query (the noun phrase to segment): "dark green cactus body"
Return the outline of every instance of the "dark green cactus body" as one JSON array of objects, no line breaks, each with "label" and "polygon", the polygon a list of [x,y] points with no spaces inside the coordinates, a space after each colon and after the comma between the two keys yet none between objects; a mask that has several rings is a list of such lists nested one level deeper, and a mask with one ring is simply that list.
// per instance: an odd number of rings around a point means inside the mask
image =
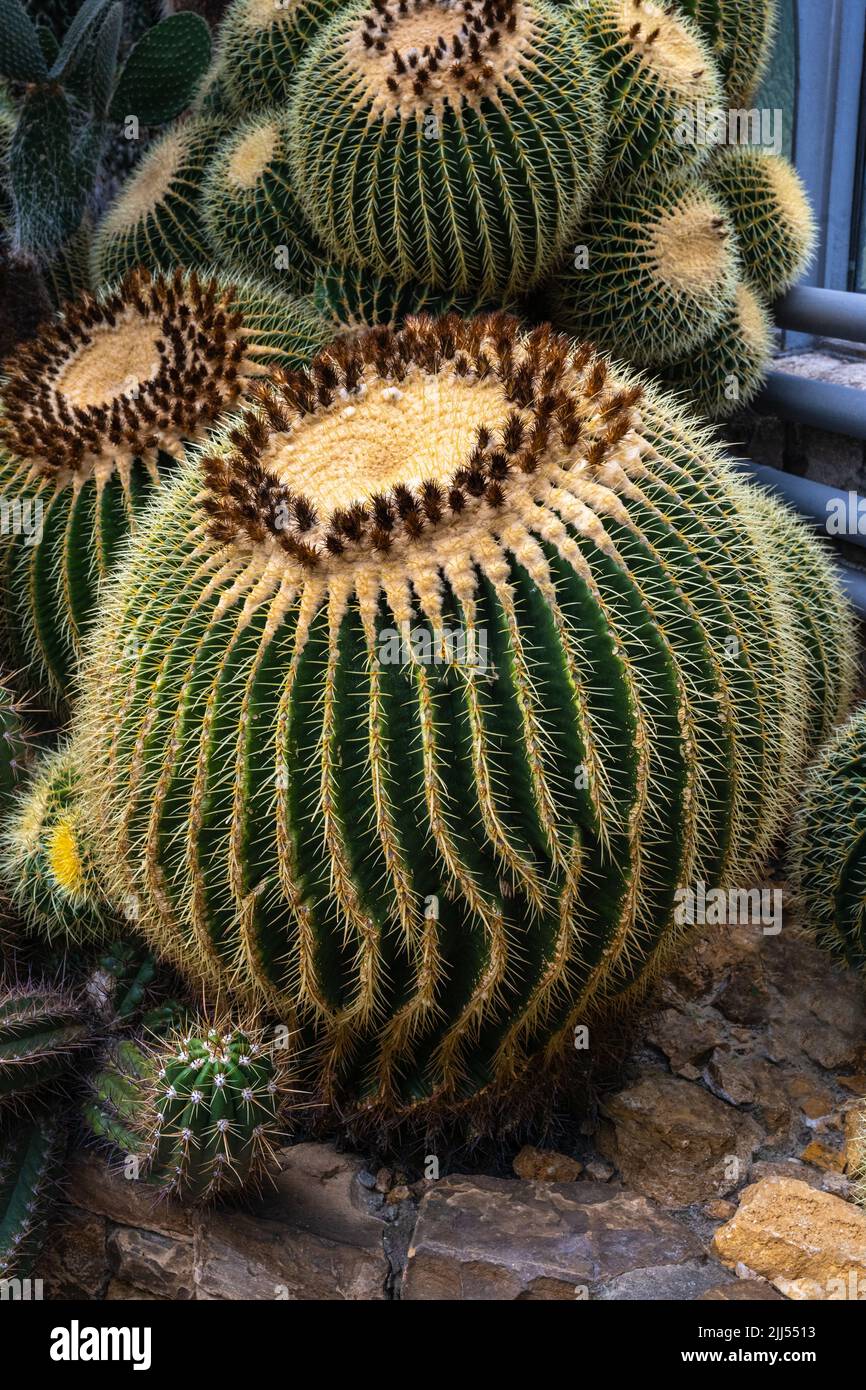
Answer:
[{"label": "dark green cactus body", "polygon": [[229,103],[239,112],[250,112],[285,104],[290,97],[293,78],[298,64],[318,30],[343,6],[344,0],[283,0],[278,4],[270,0],[233,0],[221,26],[218,66]]},{"label": "dark green cactus body", "polygon": [[733,147],[720,150],[707,167],[706,179],[725,208],[734,226],[744,271],[757,291],[769,302],[795,284],[809,265],[816,241],[816,225],[804,186],[793,166],[782,156],[751,147]]},{"label": "dark green cactus body", "polygon": [[793,838],[791,862],[793,881],[804,927],[815,935],[820,944],[852,968],[866,973],[866,710],[862,706],[825,746],[808,774]]},{"label": "dark green cactus body", "polygon": [[778,16],[778,0],[676,0],[676,8],[693,20],[706,40],[724,80],[726,98],[735,108],[747,102],[754,96],[770,58]]},{"label": "dark green cactus body", "polygon": [[425,313],[436,316],[453,311],[465,316],[505,305],[492,305],[481,296],[470,292],[461,294],[437,291],[417,282],[408,281],[400,282],[362,267],[331,262],[321,267],[316,274],[312,296],[317,311],[332,324],[334,331],[379,325],[398,326],[409,315]]},{"label": "dark green cactus body", "polygon": [[81,1006],[66,996],[49,989],[21,987],[0,996],[0,1106],[21,1100],[26,1103],[35,1093],[57,1085],[69,1072],[75,1053],[88,1039],[89,1027]]},{"label": "dark green cactus body", "polygon": [[[545,329],[528,336],[499,319],[410,321],[400,335],[381,328],[337,343],[303,376],[261,401],[231,448],[225,435],[179,473],[108,591],[76,732],[87,781],[83,794],[109,896],[136,904],[140,928],[186,975],[266,1001],[309,1045],[310,1089],[339,1108],[393,1116],[418,1106],[451,1107],[507,1092],[516,1080],[567,1055],[573,1029],[643,989],[679,940],[678,891],[690,883],[748,885],[773,847],[802,770],[810,718],[803,627],[790,607],[780,558],[723,458],[677,407]],[[255,486],[259,503],[254,525],[237,501]],[[839,641],[851,651],[851,621],[842,618]]]},{"label": "dark green cactus body", "polygon": [[31,1119],[9,1118],[0,1123],[0,1280],[25,1277],[30,1274],[42,1247],[50,1203],[66,1152],[66,1134],[56,1117],[41,1113]]},{"label": "dark green cactus body", "polygon": [[7,810],[24,772],[29,758],[29,748],[21,709],[13,693],[5,683],[0,682],[0,809]]},{"label": "dark green cactus body", "polygon": [[[463,11],[429,0],[403,14],[394,0],[377,12],[360,3],[345,7],[320,34],[300,67],[291,100],[292,156],[296,190],[315,230],[337,259],[362,263],[382,273],[456,291],[496,296],[522,292],[539,280],[561,252],[601,173],[603,123],[600,94],[589,56],[571,20],[544,0],[478,1]],[[425,43],[430,55],[417,57]]]},{"label": "dark green cactus body", "polygon": [[737,286],[734,304],[725,314],[721,323],[709,337],[659,373],[660,383],[680,394],[686,403],[699,414],[712,421],[728,418],[749,404],[757,394],[766,377],[773,345],[772,322],[766,306],[759,296],[744,282]]},{"label": "dark green cactus body", "polygon": [[126,1155],[142,1156],[148,1141],[142,1130],[142,1121],[146,1111],[146,1099],[155,1081],[155,1064],[136,1043],[127,1039],[116,1043],[110,1048],[104,1064],[90,1079],[91,1100],[86,1103],[82,1112],[86,1128],[94,1138],[106,1142]]},{"label": "dark green cactus body", "polygon": [[215,151],[202,190],[204,224],[211,244],[222,265],[252,274],[299,294],[308,291],[315,270],[325,256],[320,243],[309,227],[293,190],[293,180],[288,160],[287,119],[285,113],[267,113],[240,124]]}]

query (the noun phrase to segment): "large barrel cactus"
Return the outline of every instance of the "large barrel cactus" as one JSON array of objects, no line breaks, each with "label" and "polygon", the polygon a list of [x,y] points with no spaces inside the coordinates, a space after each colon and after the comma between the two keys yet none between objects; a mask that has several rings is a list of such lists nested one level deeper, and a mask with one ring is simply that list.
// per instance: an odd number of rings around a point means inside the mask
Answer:
[{"label": "large barrel cactus", "polygon": [[228,104],[241,113],[284,104],[290,95],[293,76],[299,62],[313,38],[322,26],[343,4],[345,0],[233,0],[220,27],[216,68],[226,92]]},{"label": "large barrel cactus", "polygon": [[[74,727],[84,806],[106,892],[190,978],[262,1001],[301,1036],[316,1093],[337,1106],[387,1115],[501,1097],[518,1079],[569,1055],[572,1031],[645,988],[680,938],[679,890],[691,884],[748,884],[774,845],[803,769],[810,715],[808,633],[789,601],[785,555],[718,450],[673,403],[546,327],[523,333],[505,314],[462,320],[455,315],[338,339],[307,369],[256,387],[256,403],[192,457],[160,496],[105,596]],[[830,668],[827,699],[838,710],[846,696],[843,671]],[[850,649],[851,627],[842,608],[839,641]]]},{"label": "large barrel cactus", "polygon": [[98,294],[73,301],[7,364],[8,372],[0,387],[0,491],[9,519],[0,538],[0,565],[3,571],[6,640],[31,687],[45,692],[60,709],[68,695],[82,640],[92,620],[99,586],[149,492],[171,471],[185,439],[197,437],[236,401],[245,383],[275,363],[292,368],[309,359],[331,333],[311,307],[245,280],[238,283],[179,271],[169,278],[139,270]]},{"label": "large barrel cactus", "polygon": [[420,0],[410,5],[401,0],[346,5],[321,32],[299,68],[290,105],[293,165],[298,196],[322,240],[334,255],[404,279],[419,279],[437,287],[495,295],[528,288],[557,259],[601,173],[604,128],[599,84],[588,52],[570,15],[544,0]]},{"label": "large barrel cactus", "polygon": [[852,967],[866,973],[866,707],[861,707],[826,745],[809,771],[795,828],[792,851],[792,878],[805,928],[815,934],[820,944]]}]

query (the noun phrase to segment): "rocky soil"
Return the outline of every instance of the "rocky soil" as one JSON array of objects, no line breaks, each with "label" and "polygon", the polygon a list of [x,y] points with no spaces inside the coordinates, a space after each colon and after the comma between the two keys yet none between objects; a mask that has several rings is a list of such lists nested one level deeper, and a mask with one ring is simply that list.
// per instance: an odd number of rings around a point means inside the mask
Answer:
[{"label": "rocky soil", "polygon": [[753,926],[703,928],[651,1000],[619,1087],[603,1096],[597,1114],[535,1147],[513,1148],[492,1174],[445,1160],[438,1177],[421,1177],[323,1143],[303,1142],[281,1151],[274,1188],[250,1209],[225,1208],[199,1214],[153,1200],[151,1189],[109,1171],[101,1157],[84,1153],[76,1161],[41,1273],[46,1297],[102,1299],[592,1299],[615,1300],[866,1299],[866,1211],[850,1199],[855,1118],[866,1097],[866,996],[855,977],[843,973],[791,925],[774,937]]}]

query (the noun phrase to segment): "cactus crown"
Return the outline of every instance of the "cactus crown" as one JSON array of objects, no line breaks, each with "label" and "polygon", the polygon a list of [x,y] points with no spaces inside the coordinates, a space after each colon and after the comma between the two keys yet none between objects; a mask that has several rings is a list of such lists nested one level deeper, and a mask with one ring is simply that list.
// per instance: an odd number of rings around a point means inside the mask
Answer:
[{"label": "cactus crown", "polygon": [[607,0],[608,22],[617,35],[624,56],[629,55],[638,61],[646,73],[670,91],[685,95],[701,93],[706,71],[706,51],[696,34],[677,14],[666,12],[657,4],[641,0]]},{"label": "cactus crown", "polygon": [[140,270],[126,276],[117,290],[101,299],[86,295],[67,306],[57,325],[47,327],[34,343],[21,348],[4,389],[5,417],[0,425],[0,438],[14,454],[30,461],[32,475],[89,474],[106,457],[112,465],[135,458],[152,459],[157,449],[176,456],[184,438],[196,434],[203,421],[213,419],[236,399],[245,356],[242,314],[231,307],[231,288],[179,271],[170,279]]},{"label": "cactus crown", "polygon": [[575,447],[582,439],[584,460],[597,468],[634,427],[640,388],[610,388],[606,367],[587,346],[576,349],[546,326],[521,336],[515,321],[502,313],[462,320],[457,316],[410,318],[401,331],[378,327],[350,341],[338,340],[317,356],[307,371],[280,374],[253,390],[258,402],[203,455],[212,536],[216,541],[275,545],[309,569],[371,550],[398,550],[448,530],[447,522],[479,523],[525,493],[527,480],[544,465],[574,467]]},{"label": "cactus crown", "polygon": [[347,39],[347,58],[363,81],[375,109],[407,119],[418,109],[438,108],[447,103],[456,108],[490,94],[508,82],[530,46],[532,19],[520,0],[462,0],[456,5],[447,0],[374,0],[370,10]]},{"label": "cactus crown", "polygon": [[654,224],[647,229],[647,257],[663,280],[675,291],[688,294],[705,292],[708,286],[721,287],[730,273],[730,252],[728,244],[731,232],[727,219],[721,215],[715,202],[699,188],[688,190],[682,200],[665,209]]}]

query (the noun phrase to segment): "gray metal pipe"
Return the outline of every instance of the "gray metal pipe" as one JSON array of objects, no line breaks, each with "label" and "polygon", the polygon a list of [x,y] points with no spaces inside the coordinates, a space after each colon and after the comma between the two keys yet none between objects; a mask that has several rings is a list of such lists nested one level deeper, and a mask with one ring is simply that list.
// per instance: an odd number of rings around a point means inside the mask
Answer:
[{"label": "gray metal pipe", "polygon": [[[807,519],[813,522],[831,539],[839,539],[866,549],[866,496],[829,487],[806,478],[784,472],[746,460],[734,460],[735,465],[760,483],[786,500]],[[858,523],[864,528],[861,535]]]},{"label": "gray metal pipe", "polygon": [[866,343],[866,295],[797,285],[774,305],[774,319],[780,328],[858,343]]},{"label": "gray metal pipe", "polygon": [[859,439],[866,439],[866,391],[821,381],[815,381],[781,372],[771,372],[753,407],[763,414],[775,415],[833,433],[837,433]]}]

